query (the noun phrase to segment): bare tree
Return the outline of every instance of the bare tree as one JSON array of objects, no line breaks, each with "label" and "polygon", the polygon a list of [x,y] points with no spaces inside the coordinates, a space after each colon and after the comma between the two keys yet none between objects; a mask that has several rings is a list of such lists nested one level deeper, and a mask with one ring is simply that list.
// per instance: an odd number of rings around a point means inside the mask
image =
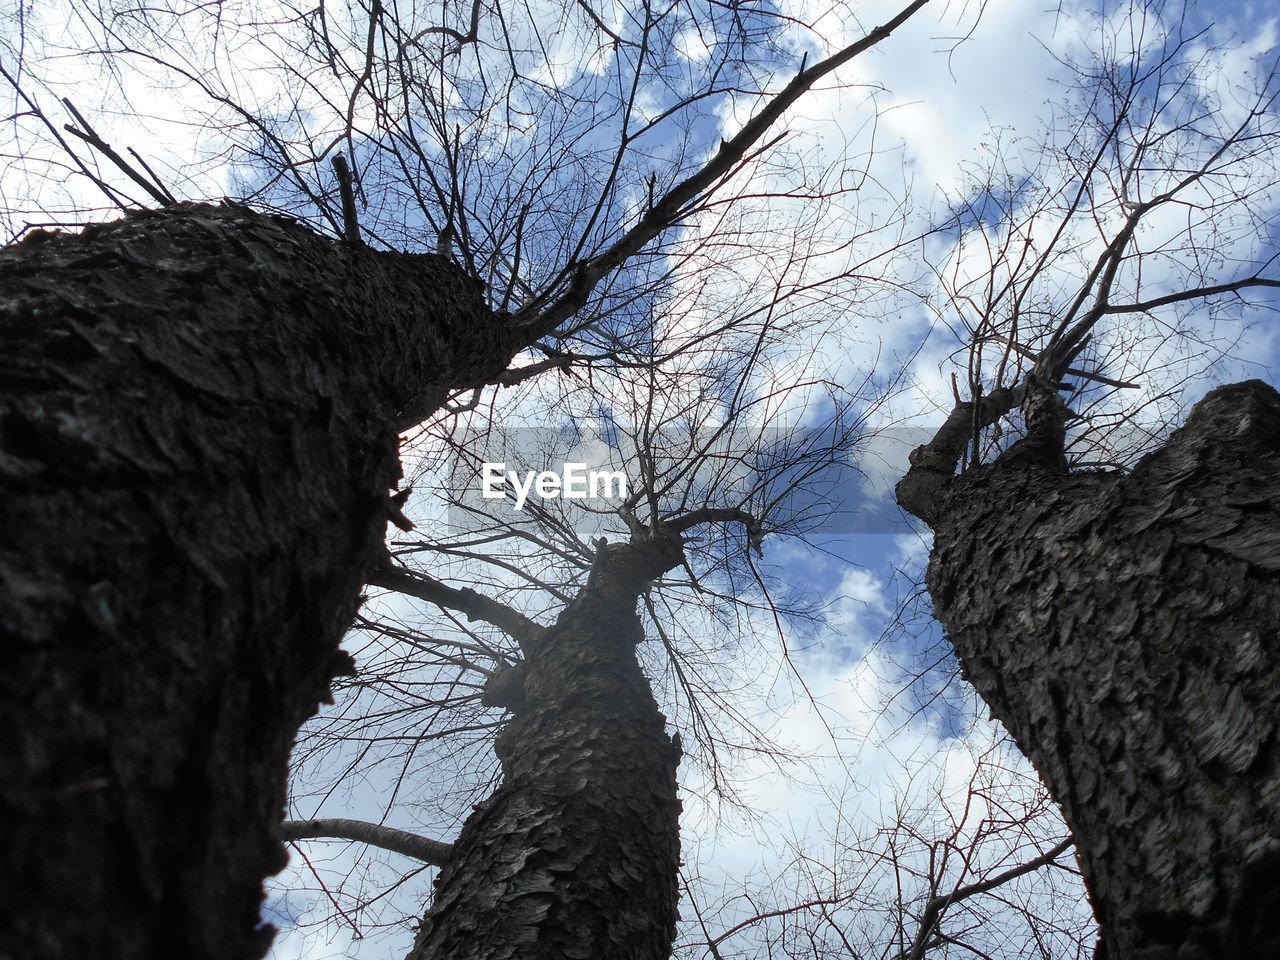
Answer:
[{"label": "bare tree", "polygon": [[[733,645],[752,643],[749,631],[730,643],[717,630],[703,636],[689,624],[741,616],[744,602],[785,618],[787,610],[772,604],[753,557],[767,536],[802,532],[830,508],[820,488],[836,482],[828,468],[857,445],[863,408],[876,398],[842,392],[814,377],[763,387],[760,365],[779,350],[772,314],[760,321],[732,324],[710,344],[695,330],[650,362],[597,373],[594,388],[574,404],[557,392],[536,417],[541,431],[502,429],[512,411],[469,411],[476,425],[460,428],[451,416],[440,422],[464,484],[451,505],[455,535],[399,539],[370,583],[416,598],[440,611],[425,623],[364,621],[392,647],[385,659],[347,686],[338,721],[318,720],[319,742],[303,738],[303,764],[340,739],[367,738],[374,725],[404,745],[498,730],[492,745],[501,769],[496,789],[475,806],[448,849],[412,957],[499,956],[514,950],[553,955],[670,956],[677,917],[680,809],[675,771],[687,749],[721,786],[720,757],[744,736],[753,749],[771,749],[729,696]],[[606,498],[485,502],[476,496],[482,461],[539,469],[571,458],[562,436],[567,429],[579,456],[628,478],[628,490]],[[778,411],[816,392],[831,403],[819,421],[794,432],[779,429]],[[377,756],[362,753],[359,762],[338,767],[341,776],[367,777]],[[661,678],[674,733],[649,684]],[[598,430],[588,441],[571,437],[594,419]],[[326,829],[300,821],[297,836]],[[757,586],[754,602],[743,595],[745,582]],[[334,828],[329,835],[352,837],[351,828]],[[403,745],[391,755],[408,764]]]},{"label": "bare tree", "polygon": [[[251,9],[76,6],[73,17],[121,80],[144,67],[206,97],[210,120],[243,176],[241,198],[321,224],[340,242],[241,205],[169,204],[179,188],[140,155],[111,145],[71,101],[60,125],[42,78],[65,50],[41,60],[22,5],[5,36],[3,75],[16,93],[11,121],[48,178],[83,177],[119,208],[140,191],[162,206],[69,236],[26,227],[88,219],[73,188],[73,211],[18,208],[11,222],[26,239],[0,253],[3,407],[0,411],[0,623],[13,654],[0,699],[0,719],[15,745],[0,761],[0,840],[8,854],[4,947],[18,956],[259,956],[272,932],[257,925],[261,878],[282,864],[279,830],[287,753],[298,726],[350,662],[337,648],[380,551],[386,518],[396,518],[397,434],[439,410],[450,394],[561,367],[573,344],[643,337],[626,313],[661,280],[664,238],[760,149],[784,112],[817,82],[881,41],[926,4],[917,0],[824,61],[783,68],[791,79],[776,87],[752,61],[781,21],[715,5],[627,14],[611,25],[585,4],[567,5],[562,17],[609,60],[609,70],[561,84],[543,25],[495,5],[421,10],[376,2],[366,8]],[[640,109],[642,83],[660,75],[679,30],[706,18],[726,39],[653,114]],[[609,605],[672,562],[676,531],[664,526],[601,555],[603,582],[618,583]],[[740,130],[709,151],[680,134],[701,104],[744,93],[760,105]],[[287,69],[283,86],[238,70],[248,46]],[[650,714],[640,742],[655,764],[675,762]],[[547,362],[516,373],[507,368],[518,352],[540,343]],[[77,890],[77,909],[65,911],[65,891]],[[566,619],[563,636],[589,639]]]},{"label": "bare tree", "polygon": [[[709,341],[674,324],[659,357],[596,375],[591,390],[546,390],[540,402],[461,411],[428,428],[448,454],[444,465],[431,459],[428,437],[415,442],[418,479],[428,490],[451,462],[459,492],[450,505],[453,536],[396,537],[388,564],[371,583],[423,602],[410,610],[401,603],[362,615],[361,675],[341,682],[334,710],[306,727],[297,758],[294,802],[303,810],[330,809],[350,781],[377,783],[382,817],[405,821],[408,805],[471,809],[452,843],[326,813],[286,823],[290,837],[354,841],[441,867],[432,903],[411,956],[489,955],[513,949],[665,956],[671,952],[677,896],[686,925],[674,949],[679,956],[746,957],[767,949],[788,957],[953,955],[971,944],[1004,957],[1030,955],[1035,943],[1083,949],[1078,887],[1015,888],[1015,882],[1054,864],[1069,847],[1051,804],[1026,771],[1006,772],[995,747],[976,759],[968,788],[956,796],[931,783],[862,837],[833,837],[830,851],[805,851],[768,889],[710,892],[679,847],[676,767],[684,760],[686,795],[691,764],[723,796],[734,792],[731,756],[744,750],[790,760],[760,731],[736,693],[749,679],[760,629],[791,633],[819,612],[776,602],[773,577],[757,554],[765,537],[803,536],[845,505],[837,490],[849,483],[865,427],[882,398],[868,382],[852,397],[816,377],[763,375],[803,349],[770,316],[747,312]],[[482,463],[496,460],[519,475],[572,459],[621,468],[634,484],[622,502],[527,499],[519,511],[478,498]],[[372,904],[387,894],[353,877],[328,892],[343,924],[370,930]],[[496,730],[497,772],[482,759]],[[391,869],[392,888],[422,868]]]},{"label": "bare tree", "polygon": [[[1191,8],[1135,2],[1125,13],[1098,21],[1098,59],[1079,69],[1065,128],[1029,176],[985,181],[963,205],[957,229],[969,261],[941,271],[952,298],[944,308],[968,341],[969,400],[958,403],[932,441],[915,451],[897,500],[934,529],[928,588],[966,674],[1043,776],[1070,824],[1101,931],[1100,957],[1269,955],[1280,949],[1270,917],[1276,903],[1277,691],[1275,683],[1277,393],[1257,380],[1215,389],[1160,447],[1129,467],[1164,426],[1143,407],[1194,367],[1197,353],[1220,357],[1223,345],[1202,338],[1230,318],[1249,315],[1250,297],[1280,285],[1271,244],[1278,149],[1276,54],[1268,50],[1247,76],[1228,75]],[[1143,390],[1135,403],[1120,394]]]}]

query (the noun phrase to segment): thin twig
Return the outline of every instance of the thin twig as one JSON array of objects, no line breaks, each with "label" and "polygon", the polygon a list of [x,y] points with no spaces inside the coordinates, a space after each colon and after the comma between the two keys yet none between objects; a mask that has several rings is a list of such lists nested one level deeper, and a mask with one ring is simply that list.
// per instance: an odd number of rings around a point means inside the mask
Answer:
[{"label": "thin twig", "polygon": [[70,124],[64,124],[64,129],[100,152],[158,203],[164,207],[176,202],[174,198],[158,181],[154,183],[142,175],[105,141],[88,122],[68,98],[63,98],[62,102],[80,125],[81,130]]},{"label": "thin twig", "polygon": [[336,898],[325,883],[306,854],[296,843],[290,842],[290,846],[300,855],[335,909],[351,928],[356,939],[363,940],[363,935],[356,924],[342,908]]},{"label": "thin twig", "polygon": [[1048,851],[1024,863],[1015,866],[989,879],[956,888],[949,895],[932,897],[926,905],[920,924],[918,933],[911,949],[905,956],[905,960],[921,960],[928,945],[928,938],[933,932],[945,908],[973,896],[990,891],[1016,878],[1039,869],[1052,863],[1073,845],[1074,839],[1069,837],[1061,841]]}]

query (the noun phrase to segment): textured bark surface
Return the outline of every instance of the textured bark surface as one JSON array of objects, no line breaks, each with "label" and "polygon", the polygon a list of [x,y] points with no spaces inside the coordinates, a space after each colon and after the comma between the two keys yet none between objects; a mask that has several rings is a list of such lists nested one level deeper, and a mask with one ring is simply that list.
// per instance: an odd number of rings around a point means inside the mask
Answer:
[{"label": "textured bark surface", "polygon": [[264,953],[271,929],[256,930],[262,879],[285,861],[279,838],[287,758],[296,730],[349,662],[337,646],[354,613],[363,574],[383,541],[387,490],[398,478],[396,427],[434,408],[447,390],[501,371],[511,354],[510,335],[459,270],[439,257],[376,253],[326,240],[295,224],[232,207],[186,205],[88,229],[78,236],[39,235],[0,253],[0,632],[6,663],[0,675],[0,857],[0,958],[249,958]]},{"label": "textured bark surface", "polygon": [[680,750],[664,732],[664,721],[634,653],[643,633],[636,611],[638,593],[647,582],[680,561],[679,538],[604,546],[587,587],[540,639],[527,644],[521,695],[508,698],[516,710],[494,747],[502,764],[503,784],[469,816],[437,881],[435,897],[410,956],[412,960],[598,960],[665,960],[670,954],[677,916],[680,805],[675,792]]},{"label": "textured bark surface", "polygon": [[1068,816],[1103,936],[1104,956],[1132,960],[1280,957],[1280,748],[1280,395],[1264,383],[1253,381],[1215,390],[1196,406],[1185,425],[1130,473],[1064,474],[1049,459],[1017,451],[953,480],[933,519],[936,539],[927,579],[938,617],[948,630],[968,677],[1034,763]]}]

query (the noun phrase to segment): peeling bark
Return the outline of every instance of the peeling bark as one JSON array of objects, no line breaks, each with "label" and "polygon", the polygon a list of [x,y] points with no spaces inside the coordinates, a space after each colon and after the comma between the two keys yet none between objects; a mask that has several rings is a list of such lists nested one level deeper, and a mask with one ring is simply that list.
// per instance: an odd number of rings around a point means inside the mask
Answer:
[{"label": "peeling bark", "polygon": [[625,544],[602,545],[587,587],[545,634],[526,645],[522,696],[514,699],[515,711],[494,745],[504,774],[500,787],[470,814],[437,881],[435,896],[410,956],[411,960],[597,960],[665,960],[670,954],[677,919],[680,804],[675,791],[680,749],[665,733],[664,721],[634,653],[644,634],[636,610],[639,592],[649,581],[681,561],[679,535],[671,534]]},{"label": "peeling bark", "polygon": [[337,647],[351,621],[365,574],[382,546],[388,489],[399,477],[396,430],[434,410],[450,388],[483,382],[504,368],[515,348],[510,332],[456,267],[440,257],[383,253],[330,242],[293,223],[232,206],[183,205],[64,235],[39,234],[0,253],[0,631],[6,662],[0,678],[0,843],[4,864],[0,903],[0,958],[253,958],[265,952],[272,930],[257,929],[262,877],[284,865],[280,836],[287,759],[297,728],[351,662]]},{"label": "peeling bark", "polygon": [[[1195,407],[1185,425],[1130,473],[1064,473],[1051,457],[1015,452],[946,482],[924,510],[936,534],[927,580],[938,617],[948,631],[967,676],[1038,769],[1066,814],[1103,935],[1098,955],[1127,960],[1189,960],[1280,956],[1280,768],[1280,394],[1259,381],[1215,389]],[[910,498],[918,483],[899,489],[904,507],[922,507]]]}]

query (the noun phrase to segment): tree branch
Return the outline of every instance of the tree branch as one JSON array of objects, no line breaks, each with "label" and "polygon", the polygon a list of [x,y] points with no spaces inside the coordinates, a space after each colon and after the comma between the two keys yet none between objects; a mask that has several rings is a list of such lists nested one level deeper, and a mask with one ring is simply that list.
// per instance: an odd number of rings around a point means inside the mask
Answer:
[{"label": "tree branch", "polygon": [[375,570],[368,580],[369,584],[412,596],[464,614],[470,620],[488,623],[508,634],[522,646],[541,637],[546,630],[530,618],[500,602],[469,588],[454,588],[424,574],[412,572],[402,567],[388,564]]},{"label": "tree branch", "polygon": [[1224,293],[1234,292],[1251,287],[1267,287],[1280,288],[1280,280],[1257,276],[1253,276],[1233,281],[1181,291],[1138,303],[1109,305],[1103,310],[1104,314],[1144,312],[1173,303],[1204,297],[1209,297]]},{"label": "tree branch", "polygon": [[[1067,366],[1061,372],[1063,376],[1070,376],[1095,382],[1118,389],[1138,389],[1141,384],[1107,377],[1099,373],[1072,366]],[[992,339],[1004,343],[1014,352],[1020,355],[1034,360],[1039,359],[1039,355],[1035,351],[1000,334],[991,334]],[[1141,308],[1135,307],[1135,311]]]},{"label": "tree branch", "polygon": [[890,20],[866,34],[863,38],[808,68],[802,70],[729,140],[722,140],[719,150],[702,168],[674,187],[647,210],[636,225],[603,252],[574,266],[564,292],[549,303],[543,302],[556,286],[521,310],[513,317],[514,325],[528,329],[539,335],[549,333],[584,306],[598,282],[677,221],[691,202],[732,171],[784,112],[819,80],[888,37],[930,0],[914,0]]},{"label": "tree branch", "polygon": [[957,888],[945,896],[935,896],[927,902],[921,918],[918,933],[909,951],[901,956],[902,960],[922,960],[930,936],[944,909],[968,898],[994,889],[1018,877],[1034,871],[1053,862],[1075,843],[1072,837],[1068,837],[1044,853],[986,880]]},{"label": "tree branch", "polygon": [[724,508],[702,507],[664,521],[664,525],[675,532],[682,533],[698,525],[705,523],[721,523],[740,522],[751,531],[759,527],[759,521],[749,513],[738,508]]},{"label": "tree branch", "polygon": [[355,200],[352,174],[345,158],[341,153],[336,153],[332,159],[331,163],[339,184],[343,218],[343,230],[344,238],[353,245],[361,245],[362,243]]},{"label": "tree branch", "polygon": [[962,402],[956,405],[930,441],[916,448],[910,455],[910,468],[894,490],[898,504],[910,513],[930,523],[937,514],[943,499],[946,486],[950,481],[976,425],[979,429],[986,427],[1020,404],[1026,393],[1026,380],[1013,387],[1004,387],[982,397],[976,418],[972,402]]},{"label": "tree branch", "polygon": [[458,46],[451,52],[455,55],[462,52],[464,47],[478,41],[479,22],[481,11],[481,5],[480,0],[473,0],[468,31],[465,35],[453,28],[445,26],[434,26],[423,29],[410,38],[408,43],[417,43],[427,36],[432,35],[444,35],[450,37],[456,41]]},{"label": "tree branch", "polygon": [[64,130],[80,139],[107,157],[114,165],[139,186],[161,206],[171,205],[177,202],[170,192],[157,179],[154,184],[136,170],[97,133],[69,99],[63,98],[62,103],[74,117],[82,129],[78,129],[70,124],[64,124]]},{"label": "tree branch", "polygon": [[762,545],[766,531],[762,521],[748,512],[738,508],[721,508],[703,507],[682,514],[664,522],[667,528],[677,533],[683,533],[695,526],[705,523],[741,523],[746,529],[748,545],[757,555],[762,556]]},{"label": "tree branch", "polygon": [[543,360],[520,367],[510,368],[497,375],[493,381],[498,385],[504,387],[511,387],[530,379],[548,370],[557,369],[564,373],[572,372],[572,365],[576,357],[572,353],[556,351]]},{"label": "tree branch", "polygon": [[402,830],[368,822],[346,819],[318,819],[299,821],[285,821],[281,827],[283,839],[289,841],[305,839],[330,838],[361,842],[410,857],[435,866],[443,866],[447,861],[452,849],[450,844],[422,837]]}]

